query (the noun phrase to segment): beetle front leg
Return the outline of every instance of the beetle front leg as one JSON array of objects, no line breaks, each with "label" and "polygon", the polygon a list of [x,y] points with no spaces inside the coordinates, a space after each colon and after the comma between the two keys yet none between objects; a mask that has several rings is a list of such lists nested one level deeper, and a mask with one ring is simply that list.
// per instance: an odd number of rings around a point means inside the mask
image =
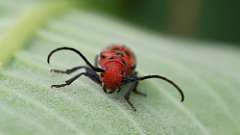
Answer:
[{"label": "beetle front leg", "polygon": [[136,110],[136,108],[135,107],[130,100],[130,93],[132,92],[127,92],[124,96],[124,97],[127,102],[131,107],[135,112]]},{"label": "beetle front leg", "polygon": [[101,85],[101,82],[99,77],[97,73],[91,69],[87,67],[83,67],[86,69],[86,72],[80,73],[66,81],[65,82],[64,84],[54,85],[50,86],[53,88],[53,87],[57,88],[64,87],[71,84],[73,82],[77,79],[83,75],[89,78],[93,81],[100,85]]},{"label": "beetle front leg", "polygon": [[144,93],[140,91],[138,91],[137,87],[139,83],[137,80],[134,84],[134,86],[133,93],[134,93],[138,95],[146,97],[147,95]]},{"label": "beetle front leg", "polygon": [[55,69],[51,69],[50,72],[58,73],[65,74],[70,74],[80,69],[85,69],[88,67],[84,66],[76,66],[78,67],[74,67],[70,69],[63,70]]},{"label": "beetle front leg", "polygon": [[134,83],[128,90],[124,96],[124,97],[127,102],[135,112],[136,110],[136,108],[135,107],[130,100],[130,96],[132,92],[133,92],[137,85],[136,86],[137,82],[132,82]]},{"label": "beetle front leg", "polygon": [[78,78],[83,75],[86,75],[86,73],[81,73],[77,75],[72,78],[71,78],[68,80],[64,82],[66,83],[62,84],[56,85],[51,85],[51,88],[54,88],[52,87],[57,88],[64,87],[71,84],[73,82]]},{"label": "beetle front leg", "polygon": [[[139,81],[132,79],[135,81],[129,81],[126,79],[124,83],[125,84],[129,83],[133,83],[133,92],[138,95],[140,95],[145,97],[148,96],[144,93],[140,91],[138,91],[137,87],[139,83]],[[129,76],[127,77],[133,78],[137,78],[137,74],[139,73],[135,72]]]}]

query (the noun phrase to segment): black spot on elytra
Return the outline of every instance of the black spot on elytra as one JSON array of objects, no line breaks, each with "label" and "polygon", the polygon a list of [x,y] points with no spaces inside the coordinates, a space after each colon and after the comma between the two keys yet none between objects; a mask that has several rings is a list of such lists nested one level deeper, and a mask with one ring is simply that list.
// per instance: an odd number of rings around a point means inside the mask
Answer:
[{"label": "black spot on elytra", "polygon": [[127,50],[123,51],[125,52],[127,56],[131,56],[130,55],[129,51],[125,51]]},{"label": "black spot on elytra", "polygon": [[121,59],[122,63],[125,65],[126,65],[128,64],[124,61],[126,60]]},{"label": "black spot on elytra", "polygon": [[123,53],[118,51],[117,53],[116,51],[116,55],[122,57],[124,57],[124,54]]}]

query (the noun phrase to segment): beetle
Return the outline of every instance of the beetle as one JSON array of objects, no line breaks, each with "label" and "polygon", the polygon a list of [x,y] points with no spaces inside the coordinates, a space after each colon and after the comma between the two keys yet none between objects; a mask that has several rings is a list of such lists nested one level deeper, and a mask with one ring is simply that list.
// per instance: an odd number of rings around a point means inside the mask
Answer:
[{"label": "beetle", "polygon": [[140,81],[153,78],[161,79],[171,84],[177,89],[181,96],[181,102],[185,101],[184,100],[184,94],[180,87],[175,83],[171,80],[166,77],[159,75],[154,75],[138,76],[136,69],[136,59],[135,55],[132,50],[124,45],[120,44],[114,44],[102,50],[99,55],[96,55],[95,59],[95,63],[93,66],[82,53],[76,49],[69,47],[63,47],[57,48],[51,51],[48,56],[47,59],[48,64],[50,64],[50,59],[52,55],[56,52],[63,50],[69,50],[74,52],[78,54],[85,62],[88,66],[79,66],[64,70],[53,69],[49,70],[52,72],[66,74],[70,74],[80,69],[85,69],[85,71],[80,73],[66,81],[62,84],[54,85],[50,86],[53,88],[57,88],[64,87],[73,83],[77,79],[82,76],[85,76],[89,78],[93,81],[98,84],[102,87],[104,92],[109,94],[120,91],[122,86],[127,84],[131,84],[124,96],[125,99],[132,109],[135,111],[137,110],[130,100],[130,95],[132,92],[142,96],[146,96],[146,94],[138,90],[137,87]]}]

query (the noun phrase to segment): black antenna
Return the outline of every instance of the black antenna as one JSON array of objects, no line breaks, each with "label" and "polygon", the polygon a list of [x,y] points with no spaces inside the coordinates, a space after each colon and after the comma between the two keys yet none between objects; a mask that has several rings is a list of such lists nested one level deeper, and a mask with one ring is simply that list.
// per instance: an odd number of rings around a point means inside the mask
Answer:
[{"label": "black antenna", "polygon": [[55,49],[50,52],[47,59],[48,64],[50,64],[50,59],[53,54],[54,53],[61,50],[68,50],[72,51],[76,53],[85,61],[87,65],[93,69],[94,71],[99,72],[104,72],[104,70],[100,68],[96,67],[93,66],[81,52],[73,48],[67,47],[62,47]]},{"label": "black antenna", "polygon": [[163,76],[157,75],[147,75],[149,76],[137,77],[136,80],[143,80],[147,79],[156,78],[164,80],[173,85],[179,92],[181,96],[181,102],[185,101],[184,100],[184,94],[180,87],[171,80]]}]

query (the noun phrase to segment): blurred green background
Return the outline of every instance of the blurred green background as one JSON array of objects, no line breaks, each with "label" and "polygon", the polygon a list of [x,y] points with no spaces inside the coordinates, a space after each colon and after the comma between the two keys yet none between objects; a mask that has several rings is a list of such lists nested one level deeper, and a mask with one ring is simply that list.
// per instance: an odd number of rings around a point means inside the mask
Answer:
[{"label": "blurred green background", "polygon": [[148,29],[173,36],[190,38],[202,40],[217,41],[231,43],[240,46],[240,1],[236,0],[90,0],[90,2],[101,10],[125,19],[126,20],[138,25],[143,26]]}]

